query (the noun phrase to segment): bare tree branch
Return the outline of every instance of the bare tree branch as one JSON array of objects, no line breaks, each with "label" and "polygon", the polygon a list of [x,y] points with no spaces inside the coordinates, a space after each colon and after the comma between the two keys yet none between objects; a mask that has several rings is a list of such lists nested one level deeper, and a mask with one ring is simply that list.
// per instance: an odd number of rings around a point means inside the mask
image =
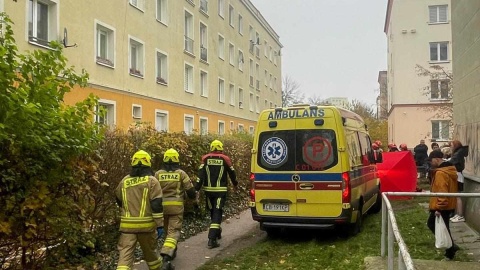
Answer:
[{"label": "bare tree branch", "polygon": [[297,103],[303,103],[304,98],[304,94],[299,90],[300,86],[300,84],[291,78],[291,77],[287,75],[283,77],[282,85],[283,83],[282,92],[282,107],[287,107]]}]

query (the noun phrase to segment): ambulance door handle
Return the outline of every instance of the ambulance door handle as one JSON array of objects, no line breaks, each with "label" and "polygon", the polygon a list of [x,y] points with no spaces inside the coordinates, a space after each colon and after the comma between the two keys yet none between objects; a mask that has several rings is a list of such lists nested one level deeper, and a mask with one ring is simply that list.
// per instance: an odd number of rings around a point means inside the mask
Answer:
[{"label": "ambulance door handle", "polygon": [[313,189],[314,187],[314,185],[310,183],[303,183],[299,185],[300,189]]}]

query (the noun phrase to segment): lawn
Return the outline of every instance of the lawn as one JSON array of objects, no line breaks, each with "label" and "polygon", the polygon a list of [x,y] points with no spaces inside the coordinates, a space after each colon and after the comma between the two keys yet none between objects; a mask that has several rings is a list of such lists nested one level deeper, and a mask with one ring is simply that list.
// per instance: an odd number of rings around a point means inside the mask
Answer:
[{"label": "lawn", "polygon": [[[381,218],[381,213],[366,216],[362,232],[356,236],[347,238],[333,230],[325,231],[288,231],[276,239],[269,238],[253,246],[240,251],[234,256],[222,259],[213,259],[199,269],[203,270],[212,269],[320,269],[364,269],[364,258],[370,256],[380,256]],[[399,201],[391,201],[401,233],[412,257],[416,259],[441,260],[444,254],[435,249],[433,235],[426,226],[427,212],[419,203],[428,202],[428,197]],[[467,261],[467,256],[460,251],[456,255],[456,260]]]}]

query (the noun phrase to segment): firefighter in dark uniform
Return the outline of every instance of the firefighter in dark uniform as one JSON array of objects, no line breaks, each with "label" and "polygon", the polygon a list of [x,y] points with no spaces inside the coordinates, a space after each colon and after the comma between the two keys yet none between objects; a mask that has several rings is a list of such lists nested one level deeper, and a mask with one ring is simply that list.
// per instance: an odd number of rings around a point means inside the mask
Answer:
[{"label": "firefighter in dark uniform", "polygon": [[183,220],[184,208],[184,194],[186,193],[190,199],[194,199],[196,196],[196,191],[187,173],[179,168],[179,153],[174,149],[169,149],[164,153],[163,162],[163,168],[156,172],[155,176],[160,182],[163,193],[164,225],[167,235],[160,253],[163,258],[163,270],[174,269],[170,262],[176,257],[177,243],[180,237]]},{"label": "firefighter in dark uniform", "polygon": [[158,181],[153,175],[151,167],[151,157],[147,152],[140,150],[134,154],[131,162],[132,168],[131,173],[122,179],[115,190],[116,199],[117,203],[121,208],[120,236],[118,244],[119,256],[117,270],[133,270],[134,254],[137,242],[139,243],[148,266],[150,270],[158,270],[162,265],[162,258],[158,255],[157,248],[157,238],[163,234],[163,219],[162,190]]},{"label": "firefighter in dark uniform", "polygon": [[238,184],[231,159],[223,153],[223,144],[219,140],[215,140],[211,143],[210,148],[211,152],[202,157],[202,162],[199,169],[199,179],[195,187],[197,191],[203,187],[206,197],[206,205],[208,210],[210,210],[211,222],[208,235],[208,248],[215,248],[219,246],[217,239],[221,239],[221,225],[223,209],[226,199],[228,182],[227,179],[227,173],[235,188],[236,188]]}]

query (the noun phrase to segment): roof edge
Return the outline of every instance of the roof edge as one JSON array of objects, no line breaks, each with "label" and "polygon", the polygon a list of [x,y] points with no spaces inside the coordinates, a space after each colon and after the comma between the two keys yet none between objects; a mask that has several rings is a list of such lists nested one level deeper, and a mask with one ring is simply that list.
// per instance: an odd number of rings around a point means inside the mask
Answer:
[{"label": "roof edge", "polygon": [[388,0],[386,13],[385,17],[384,32],[386,34],[387,34],[389,26],[390,19],[393,3],[394,0]]}]

